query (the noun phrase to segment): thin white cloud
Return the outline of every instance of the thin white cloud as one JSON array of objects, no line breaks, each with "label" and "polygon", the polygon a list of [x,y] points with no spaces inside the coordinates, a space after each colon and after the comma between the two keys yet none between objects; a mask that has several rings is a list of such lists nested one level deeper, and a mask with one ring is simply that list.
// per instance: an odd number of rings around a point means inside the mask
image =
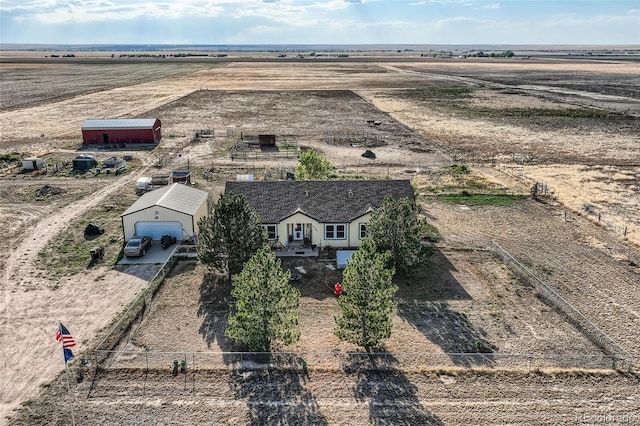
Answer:
[{"label": "thin white cloud", "polygon": [[409,6],[418,6],[426,4],[426,2],[424,1],[418,1],[420,2],[416,2],[408,3]]},{"label": "thin white cloud", "polygon": [[222,13],[223,9],[222,4],[230,2],[203,0],[156,1],[144,1],[120,3],[111,1],[99,0],[67,1],[43,0],[39,1],[26,2],[26,7],[21,7],[15,4],[3,5],[10,11],[20,12],[16,17],[17,21],[35,20],[39,22],[50,24],[61,24],[73,22],[93,22],[131,20],[141,18],[155,18],[178,19],[186,16],[215,17]]},{"label": "thin white cloud", "polygon": [[478,18],[469,17],[461,16],[449,18],[441,19],[435,22],[434,28],[441,29],[452,26],[458,26],[462,24],[485,24],[490,23],[490,21],[478,19]]},{"label": "thin white cloud", "polygon": [[633,21],[638,22],[636,17],[625,15],[605,15],[585,16],[581,16],[573,14],[561,14],[550,18],[545,21],[545,25],[553,27],[579,26],[601,24],[608,24],[613,25]]},{"label": "thin white cloud", "polygon": [[466,0],[428,0],[428,3],[433,4],[439,4],[443,5],[450,4],[463,4],[466,6],[470,6],[473,4]]},{"label": "thin white cloud", "polygon": [[50,8],[55,7],[57,0],[23,0],[25,1],[17,0],[3,0],[0,4],[0,12],[7,13],[23,12],[36,11]]},{"label": "thin white cloud", "polygon": [[296,26],[302,21],[315,21],[313,15],[338,11],[360,4],[371,2],[371,0],[194,0],[164,0],[158,1],[146,0],[25,0],[4,0],[0,5],[0,12],[11,13],[18,22],[33,20],[49,24],[61,24],[73,22],[117,21],[124,20],[161,18],[168,19],[178,19],[186,17],[217,17],[227,12],[232,18],[258,17]]},{"label": "thin white cloud", "polygon": [[[310,28],[317,25],[325,25],[336,18],[330,18],[331,13],[346,9],[353,6],[354,2],[345,0],[315,1],[303,1],[283,0],[277,3],[270,2],[261,4],[254,7],[245,7],[239,8],[230,14],[236,19],[245,18],[258,18],[285,25],[295,27],[306,27]],[[365,3],[359,0],[356,3]]]},{"label": "thin white cloud", "polygon": [[502,7],[501,3],[489,3],[484,6],[485,9],[501,9]]}]

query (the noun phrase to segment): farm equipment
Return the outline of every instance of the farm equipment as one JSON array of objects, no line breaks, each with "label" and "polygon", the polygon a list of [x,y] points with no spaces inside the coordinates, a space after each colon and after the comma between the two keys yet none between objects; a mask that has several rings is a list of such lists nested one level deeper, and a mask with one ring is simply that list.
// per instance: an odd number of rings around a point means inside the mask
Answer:
[{"label": "farm equipment", "polygon": [[105,252],[105,248],[101,246],[97,247],[95,247],[90,250],[91,260],[92,263],[96,263],[102,260],[104,256]]}]

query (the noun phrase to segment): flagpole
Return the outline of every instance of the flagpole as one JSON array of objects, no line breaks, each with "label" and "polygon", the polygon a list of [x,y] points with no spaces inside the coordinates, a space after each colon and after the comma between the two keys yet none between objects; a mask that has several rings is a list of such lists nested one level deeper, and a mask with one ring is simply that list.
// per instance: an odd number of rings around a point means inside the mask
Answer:
[{"label": "flagpole", "polygon": [[67,383],[67,387],[69,396],[71,399],[71,410],[72,426],[75,426],[74,409],[74,399],[72,395],[71,394],[69,377],[69,373],[68,364],[65,360],[65,366]]},{"label": "flagpole", "polygon": [[[65,365],[66,380],[67,384],[68,396],[71,397],[71,410],[72,426],[75,426],[74,409],[74,398],[72,398],[70,387],[69,373],[68,364],[65,352],[64,343],[64,339],[60,339],[63,352],[63,357]],[[59,330],[61,330],[61,328],[62,324],[60,320],[59,325]]]}]

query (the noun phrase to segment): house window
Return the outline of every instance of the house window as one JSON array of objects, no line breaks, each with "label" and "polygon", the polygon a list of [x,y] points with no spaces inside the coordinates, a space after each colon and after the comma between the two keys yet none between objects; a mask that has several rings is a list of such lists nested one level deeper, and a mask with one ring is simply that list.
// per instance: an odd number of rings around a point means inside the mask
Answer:
[{"label": "house window", "polygon": [[271,240],[277,239],[277,225],[264,225],[264,229],[266,230],[267,234],[267,238]]},{"label": "house window", "polygon": [[325,225],[325,239],[346,239],[346,225],[342,224],[336,224],[332,225]]},{"label": "house window", "polygon": [[359,223],[359,239],[361,239],[361,240],[367,237],[367,223]]}]

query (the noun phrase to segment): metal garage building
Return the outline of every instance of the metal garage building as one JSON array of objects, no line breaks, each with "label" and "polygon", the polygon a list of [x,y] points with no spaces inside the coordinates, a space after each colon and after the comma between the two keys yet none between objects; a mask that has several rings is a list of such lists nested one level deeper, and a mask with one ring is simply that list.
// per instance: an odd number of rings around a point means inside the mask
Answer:
[{"label": "metal garage building", "polygon": [[99,144],[103,145],[112,144],[122,144],[126,143],[137,144],[156,144],[160,142],[161,138],[161,120],[154,118],[148,119],[90,119],[86,120],[82,127],[83,144]]},{"label": "metal garage building", "polygon": [[191,237],[199,232],[198,223],[199,219],[208,215],[209,207],[209,196],[208,192],[190,187],[182,184],[175,184],[148,192],[143,195],[121,215],[124,236],[125,242],[136,236],[149,236],[158,241],[164,235],[173,235],[180,241]]}]

